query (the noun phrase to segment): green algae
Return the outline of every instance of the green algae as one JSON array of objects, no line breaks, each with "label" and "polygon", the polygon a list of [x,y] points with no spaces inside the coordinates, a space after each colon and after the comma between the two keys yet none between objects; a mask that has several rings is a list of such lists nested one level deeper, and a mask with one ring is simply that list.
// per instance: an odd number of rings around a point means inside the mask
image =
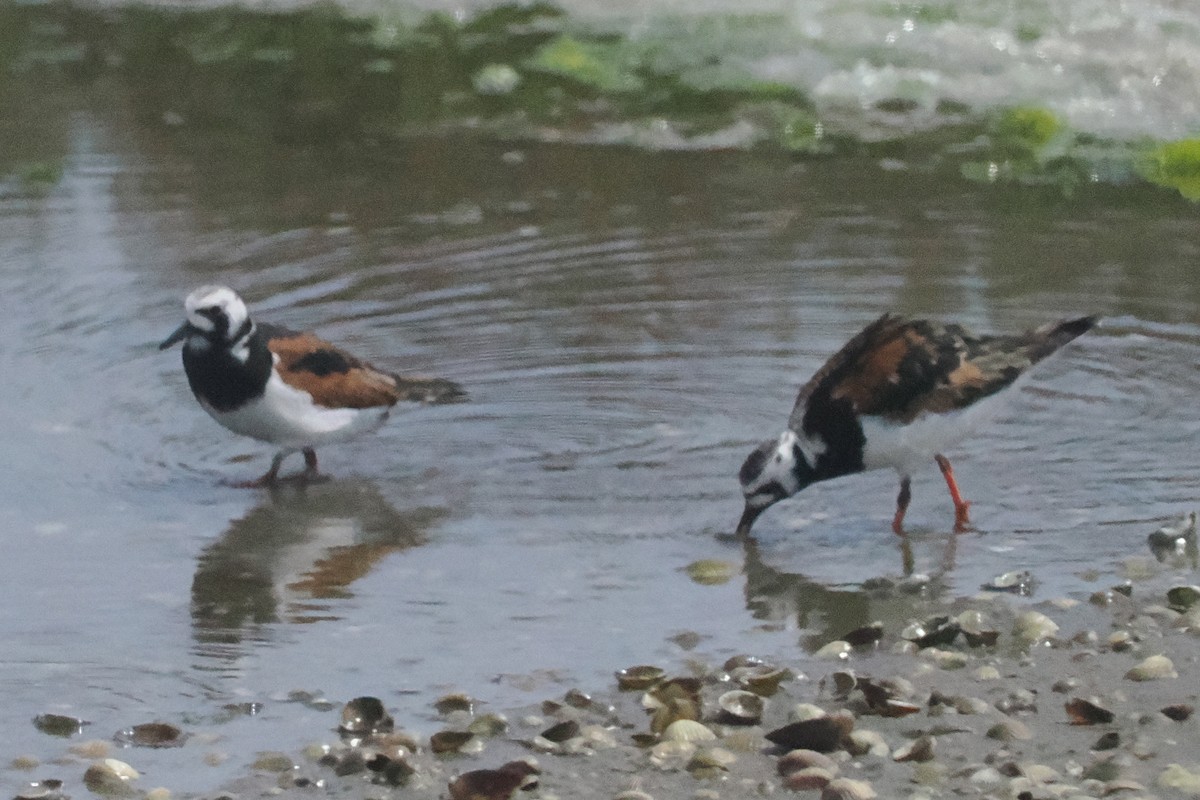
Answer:
[{"label": "green algae", "polygon": [[[968,182],[1038,188],[1070,198],[1094,185],[1121,186],[1140,181],[1200,201],[1200,139],[1151,145],[1099,139],[1073,130],[1051,110],[1035,106],[978,110],[948,99],[939,102],[940,128],[894,128],[883,143],[869,122],[825,114],[796,86],[759,77],[748,65],[771,49],[770,35],[781,21],[769,15],[733,14],[655,21],[635,35],[573,20],[549,3],[499,5],[464,19],[437,11],[355,15],[330,2],[284,12],[228,6],[193,9],[137,5],[100,8],[67,2],[17,4],[0,0],[0,101],[22,80],[52,74],[88,89],[98,81],[117,83],[137,120],[181,134],[238,138],[246,147],[297,146],[337,147],[468,129],[499,138],[605,142],[652,148],[769,148],[800,159],[864,154],[952,168]],[[57,180],[54,152],[0,156],[0,173],[27,187],[51,187]],[[888,12],[930,24],[954,21],[954,6],[898,3]],[[921,110],[903,90],[870,109],[901,120]]]}]

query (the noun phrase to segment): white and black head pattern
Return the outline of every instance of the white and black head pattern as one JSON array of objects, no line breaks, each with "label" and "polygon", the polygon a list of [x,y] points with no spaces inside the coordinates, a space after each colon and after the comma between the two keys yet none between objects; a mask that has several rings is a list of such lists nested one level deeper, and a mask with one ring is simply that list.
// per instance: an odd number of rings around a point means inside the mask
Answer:
[{"label": "white and black head pattern", "polygon": [[272,356],[263,337],[251,320],[245,303],[233,290],[223,286],[204,286],[190,293],[185,301],[186,321],[159,346],[163,350],[183,340],[183,361],[192,391],[206,407],[221,411],[229,411],[262,394],[272,371]]},{"label": "white and black head pattern", "polygon": [[821,441],[804,441],[793,430],[786,430],[776,438],[763,442],[746,458],[738,474],[745,500],[745,511],[738,527],[739,535],[747,533],[754,520],[772,504],[792,496],[811,483],[815,477],[812,463],[819,454]]},{"label": "white and black head pattern", "polygon": [[185,301],[188,329],[186,348],[223,347],[244,364],[249,356],[248,341],[255,331],[246,306],[241,297],[228,287],[211,285],[200,287],[189,294]]}]

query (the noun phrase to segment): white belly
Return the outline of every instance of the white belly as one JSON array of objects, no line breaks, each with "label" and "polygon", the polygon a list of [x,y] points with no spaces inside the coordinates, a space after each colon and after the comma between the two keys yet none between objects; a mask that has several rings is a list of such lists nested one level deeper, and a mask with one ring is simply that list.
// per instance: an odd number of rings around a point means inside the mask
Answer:
[{"label": "white belly", "polygon": [[233,411],[218,411],[202,403],[208,413],[218,422],[233,432],[291,449],[297,449],[344,441],[379,427],[388,417],[391,407],[379,407],[363,409],[331,409],[314,404],[308,395],[287,385],[273,371],[262,395]]},{"label": "white belly", "polygon": [[863,417],[861,422],[866,442],[863,456],[864,466],[867,470],[891,467],[902,475],[911,475],[917,468],[927,465],[935,454],[941,453],[966,438],[977,428],[995,416],[1007,404],[1007,397],[1012,395],[1014,387],[1009,387],[962,410],[939,414],[924,414],[905,426],[875,417]]}]

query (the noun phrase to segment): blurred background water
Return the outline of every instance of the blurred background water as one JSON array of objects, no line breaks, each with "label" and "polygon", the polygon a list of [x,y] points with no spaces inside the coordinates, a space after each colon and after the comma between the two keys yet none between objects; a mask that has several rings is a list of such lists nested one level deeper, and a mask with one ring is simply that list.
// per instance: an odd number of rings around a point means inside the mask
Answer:
[{"label": "blurred background water", "polygon": [[[528,113],[520,130],[491,127],[470,100],[422,118],[402,103],[403,135],[381,135],[376,105],[321,105],[346,87],[252,71],[244,86],[180,82],[177,96],[132,68],[146,53],[120,41],[120,32],[164,25],[161,41],[196,41],[195,17],[117,18],[115,39],[76,34],[61,7],[4,7],[27,27],[6,43],[0,111],[0,359],[1,457],[0,520],[10,549],[3,566],[0,754],[56,758],[65,746],[28,723],[44,711],[90,719],[89,738],[159,718],[205,734],[183,748],[136,754],[146,782],[183,793],[211,791],[265,747],[287,750],[328,736],[337,714],[288,697],[295,689],[339,703],[361,693],[381,696],[404,728],[433,731],[435,695],[461,689],[499,710],[610,682],[613,669],[753,652],[802,667],[811,649],[873,619],[895,627],[920,616],[929,596],[968,594],[1002,571],[1032,570],[1039,598],[1084,594],[1136,554],[1161,520],[1194,507],[1200,232],[1191,203],[1128,170],[1078,182],[1080,162],[1039,150],[1007,152],[1010,181],[973,180],[969,164],[1004,140],[994,121],[967,126],[968,111],[1036,99],[1032,129],[1051,124],[1039,147],[1091,147],[1099,137],[1175,139],[1194,130],[1196,12],[1181,4],[799,4],[758,8],[773,27],[719,5],[680,17],[672,7],[569,7],[567,18],[589,30],[626,26],[622,44],[656,42],[663,53],[719,51],[745,73],[790,86],[787,103],[842,132],[832,149],[710,139],[679,109],[621,115],[607,89],[539,88],[588,119]],[[742,505],[735,474],[750,447],[783,428],[797,388],[843,341],[884,310],[960,321],[983,331],[1011,331],[1070,314],[1102,313],[1106,323],[1042,368],[1001,418],[951,454],[979,531],[955,538],[949,501],[935,469],[916,476],[908,547],[889,532],[897,479],[884,471],[812,487],[762,518],[753,547],[727,541]],[[466,385],[471,403],[399,414],[375,436],[321,452],[331,482],[270,492],[228,488],[221,482],[259,474],[271,450],[218,428],[192,400],[177,356],[154,346],[181,321],[183,295],[207,281],[234,285],[259,318],[317,331],[384,367],[445,375]],[[882,599],[862,586],[927,574],[926,592]],[[732,578],[715,586],[691,579],[686,567],[703,558],[728,563]],[[228,28],[226,39],[295,22],[282,14]],[[162,52],[164,75],[183,69],[177,52]],[[760,117],[734,110],[724,131]],[[346,113],[347,128],[312,128]],[[261,701],[255,717],[227,708]]]}]

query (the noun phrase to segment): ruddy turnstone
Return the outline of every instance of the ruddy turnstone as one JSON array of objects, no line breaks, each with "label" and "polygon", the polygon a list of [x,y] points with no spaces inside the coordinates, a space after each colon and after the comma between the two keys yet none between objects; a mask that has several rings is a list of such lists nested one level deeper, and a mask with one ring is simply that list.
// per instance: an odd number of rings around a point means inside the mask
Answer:
[{"label": "ruddy turnstone", "polygon": [[306,464],[305,478],[317,476],[316,447],[346,440],[381,426],[398,400],[441,404],[466,399],[460,385],[441,378],[403,377],[380,370],[308,332],[297,332],[253,322],[243,301],[233,290],[223,286],[202,286],[191,293],[185,300],[187,320],[159,346],[162,351],[183,340],[183,361],[189,384],[200,405],[219,423],[233,432],[280,446],[266,474],[244,486],[266,485],[275,481],[284,458],[291,453],[302,451]]},{"label": "ruddy turnstone", "polygon": [[941,469],[955,507],[955,531],[962,531],[969,523],[969,503],[963,500],[943,450],[968,435],[996,407],[995,396],[1037,363],[1096,325],[1096,316],[1059,321],[1018,335],[976,336],[960,325],[909,319],[886,313],[861,331],[823,365],[800,391],[784,433],[757,446],[738,472],[746,504],[737,527],[737,536],[747,537],[755,520],[769,507],[813,483],[872,469],[892,467],[899,473],[901,482],[892,528],[903,536],[903,519],[911,497],[910,477],[915,468],[932,457]]}]

